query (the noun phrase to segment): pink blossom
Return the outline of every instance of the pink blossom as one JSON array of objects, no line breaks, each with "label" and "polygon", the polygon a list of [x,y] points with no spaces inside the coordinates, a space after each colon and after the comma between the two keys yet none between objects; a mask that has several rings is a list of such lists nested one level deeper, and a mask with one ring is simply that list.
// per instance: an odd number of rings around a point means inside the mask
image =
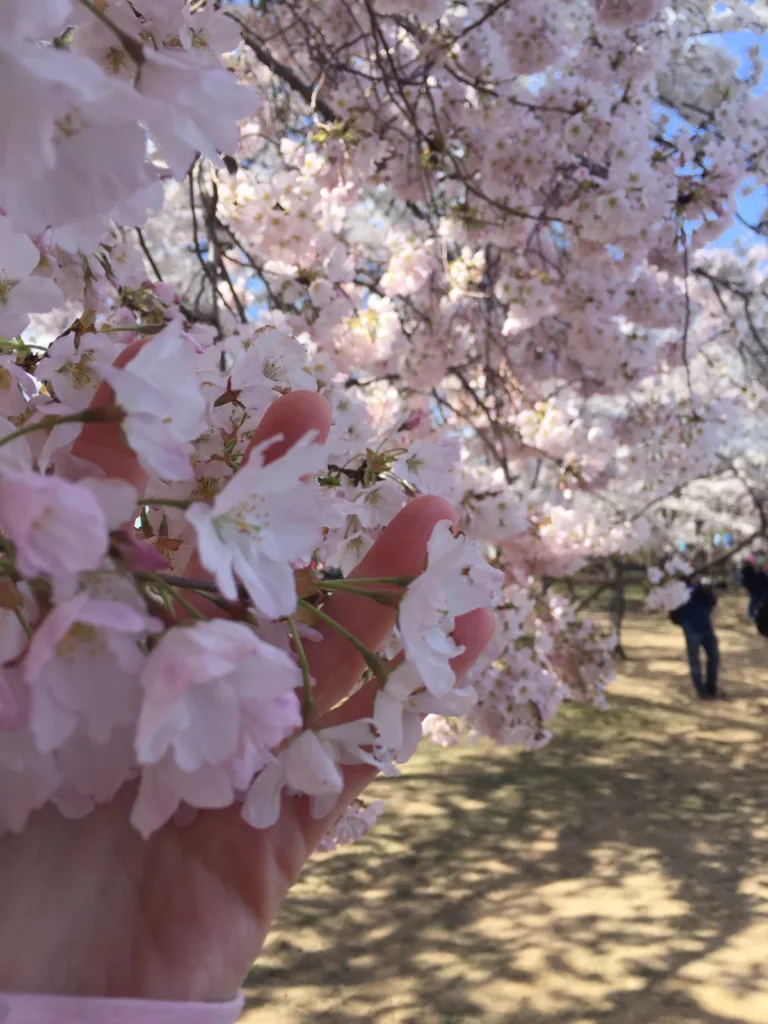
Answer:
[{"label": "pink blossom", "polygon": [[115,728],[132,724],[140,708],[139,677],[145,657],[137,643],[156,627],[156,622],[129,605],[118,601],[97,599],[85,591],[53,608],[35,632],[23,665],[25,679],[31,690],[30,728],[40,749],[47,752],[60,747],[79,729],[93,741],[106,743]]},{"label": "pink blossom", "polygon": [[[33,459],[28,438],[22,435],[0,447],[0,472],[23,472],[33,469]],[[4,416],[0,416],[0,437],[8,436],[16,429]]]},{"label": "pink blossom", "polygon": [[166,480],[187,480],[193,478],[190,442],[205,432],[205,404],[196,375],[196,358],[194,349],[182,330],[180,321],[175,320],[147,343],[125,367],[101,366],[99,372],[115,391],[116,400],[127,414],[122,426],[127,441],[148,471]]},{"label": "pink blossom", "polygon": [[648,610],[658,610],[671,611],[687,603],[690,597],[690,588],[683,580],[671,580],[666,583],[652,588],[646,597],[645,605]]},{"label": "pink blossom", "polygon": [[393,252],[387,270],[380,281],[386,296],[409,295],[419,290],[427,280],[434,265],[433,257],[430,251],[431,243],[424,245],[413,245],[404,239],[394,238],[389,241]]},{"label": "pink blossom", "polygon": [[18,568],[27,577],[41,574],[57,577],[98,568],[107,550],[109,542],[107,519],[99,502],[87,487],[55,477],[29,472],[12,472],[0,475],[0,529],[14,544]]},{"label": "pink blossom", "polygon": [[0,834],[9,831],[17,833],[22,832],[31,813],[44,805],[53,796],[61,781],[53,756],[39,750],[29,732],[23,731],[3,731],[0,746]]},{"label": "pink blossom", "polygon": [[267,617],[278,618],[292,613],[296,606],[296,592],[292,563],[310,557],[321,538],[321,509],[312,487],[301,480],[302,476],[318,471],[325,458],[324,447],[314,443],[314,435],[307,435],[279,458],[265,466],[264,453],[276,439],[271,439],[252,451],[246,463],[216,497],[212,506],[193,504],[186,514],[196,531],[201,561],[215,575],[220,591],[231,601],[237,597],[236,574],[242,581],[257,609]]},{"label": "pink blossom", "polygon": [[293,657],[259,638],[252,629],[241,623],[217,619],[167,631],[148,657],[142,673],[143,700],[137,728],[136,749],[141,764],[155,764],[169,751],[181,771],[194,772],[205,764],[221,764],[234,756],[244,738],[259,750],[262,765],[274,748],[302,722],[295,689],[301,685],[301,673]]},{"label": "pink blossom", "polygon": [[473,689],[452,690],[442,697],[435,697],[425,689],[418,672],[409,662],[403,662],[390,676],[375,698],[373,720],[379,735],[379,742],[381,746],[393,752],[394,761],[405,763],[410,759],[422,736],[422,718],[427,715],[465,716],[478,700]]},{"label": "pink blossom", "polygon": [[95,476],[86,476],[79,481],[81,485],[89,490],[97,500],[103,511],[110,531],[116,530],[127,523],[133,523],[136,514],[138,494],[135,487],[126,481],[116,478],[103,478]]},{"label": "pink blossom", "polygon": [[106,83],[105,75],[95,66],[59,49],[44,49],[36,43],[41,38],[50,38],[65,28],[71,4],[65,0],[43,0],[31,5],[22,0],[5,0],[0,11],[0,91],[3,95],[19,97],[19,102],[4,105],[0,130],[0,203],[9,208],[4,186],[19,180],[36,181],[55,161],[53,141],[56,122],[74,105],[96,99]]},{"label": "pink blossom", "polygon": [[113,341],[104,334],[91,334],[78,338],[74,332],[69,332],[53,341],[37,371],[42,379],[51,383],[55,397],[75,411],[89,406],[101,380],[100,367],[112,365],[118,351]]},{"label": "pink blossom", "polygon": [[599,22],[617,29],[622,29],[649,20],[659,10],[660,4],[659,0],[593,0],[596,9]]},{"label": "pink blossom", "polygon": [[38,605],[30,587],[24,582],[13,584],[9,581],[3,581],[0,599],[0,665],[6,665],[16,660],[28,645],[28,638],[23,623],[32,624],[37,620],[39,613]]},{"label": "pink blossom", "polygon": [[436,697],[444,696],[453,686],[456,677],[449,661],[463,651],[451,637],[456,616],[497,602],[504,579],[503,573],[488,566],[471,543],[463,536],[453,536],[450,522],[442,521],[436,525],[428,544],[427,569],[408,587],[399,609],[399,622],[406,658],[418,671],[425,686]]},{"label": "pink blossom", "polygon": [[169,567],[167,559],[149,542],[136,537],[133,533],[126,533],[120,540],[120,557],[127,568],[134,572],[149,572],[154,573],[167,571]]},{"label": "pink blossom", "polygon": [[339,767],[362,762],[393,773],[388,763],[362,748],[376,743],[376,736],[370,720],[364,719],[315,732],[309,730],[301,733],[284,748],[277,757],[259,773],[249,790],[243,806],[243,818],[255,828],[267,828],[276,822],[280,812],[281,794],[284,788],[290,794],[303,794],[311,797],[310,809],[313,816],[319,818],[332,811],[343,788],[343,775]]},{"label": "pink blossom", "polygon": [[0,411],[3,417],[17,416],[24,411],[27,403],[37,391],[36,381],[19,366],[14,357],[10,356],[0,356]]},{"label": "pink blossom", "polygon": [[167,754],[160,762],[141,768],[139,790],[131,815],[131,824],[145,839],[169,821],[181,806],[203,809],[219,809],[231,805],[235,796],[231,773],[226,765],[215,765],[203,764],[197,771],[185,772],[180,769],[171,755]]},{"label": "pink blossom", "polygon": [[100,742],[81,732],[76,733],[53,753],[53,758],[61,780],[51,799],[61,813],[68,818],[80,818],[88,814],[97,806],[111,800],[125,783],[136,775],[132,727],[118,727],[112,731],[107,741]]},{"label": "pink blossom", "polygon": [[384,802],[380,800],[374,800],[367,804],[357,801],[348,808],[335,823],[333,827],[324,838],[318,848],[321,851],[326,852],[334,850],[340,846],[355,842],[364,836],[376,823],[384,808]]},{"label": "pink blossom", "polygon": [[444,495],[449,500],[455,497],[458,482],[451,471],[461,459],[461,445],[457,436],[443,435],[426,440],[416,440],[409,447],[407,452],[396,463],[394,469],[397,474],[416,486],[422,493]]},{"label": "pink blossom", "polygon": [[[767,318],[765,246],[736,212],[766,185],[764,63],[756,44],[742,67],[718,37],[725,30],[755,32],[757,3],[667,5],[657,0],[528,0],[458,7],[443,0],[375,0],[377,18],[353,29],[339,0],[239,7],[250,38],[239,45],[240,25],[212,2],[113,0],[100,5],[119,31],[73,0],[2,0],[0,21],[0,133],[0,432],[89,407],[104,380],[125,412],[124,434],[150,478],[140,494],[71,453],[79,423],[34,431],[0,448],[0,524],[10,573],[0,590],[0,828],[21,828],[31,810],[48,802],[68,816],[84,815],[140,774],[133,824],[146,835],[170,819],[242,800],[255,823],[275,820],[283,794],[306,793],[314,815],[333,812],[348,761],[385,769],[408,757],[423,730],[441,743],[486,737],[536,749],[565,697],[604,706],[612,644],[563,595],[546,593],[541,581],[667,543],[671,520],[690,542],[698,519],[707,533],[732,530],[737,543],[761,529],[755,499],[764,493],[764,418],[754,347]],[[376,695],[372,721],[299,735],[296,666],[284,617],[296,608],[295,570],[309,563],[350,571],[414,492],[442,495],[456,505],[464,538],[442,523],[430,541],[427,570],[404,595],[397,630],[380,652],[406,658]],[[196,545],[222,592],[234,597],[242,581],[259,611],[259,654],[221,627],[167,628],[158,643],[130,570],[184,572]],[[264,414],[283,393],[302,388],[327,396],[334,418],[326,451],[303,442],[271,468],[245,454]],[[496,605],[497,634],[460,686],[451,667],[458,615]],[[317,86],[306,118],[285,118],[293,89],[254,57],[253,42],[267,39],[271,58]],[[676,559],[666,564],[649,601],[660,608],[684,600],[686,568]],[[144,512],[142,540],[130,526],[146,496],[192,505],[189,514],[158,502]],[[335,834],[358,835],[366,815],[344,814]],[[143,339],[135,361],[117,370],[114,356]],[[738,225],[739,250],[711,243]],[[146,649],[154,644],[152,687],[143,688]],[[489,546],[500,573],[485,566],[474,542]],[[344,55],[331,75],[320,57]],[[398,66],[417,87],[393,81]]]},{"label": "pink blossom", "polygon": [[213,60],[218,63],[220,54],[230,52],[236,49],[240,42],[240,32],[235,20],[227,16],[226,12],[206,6],[187,19],[187,26],[183,36],[187,48],[199,53],[201,48],[207,48]]},{"label": "pink blossom", "polygon": [[0,216],[0,334],[10,338],[22,332],[29,323],[29,313],[41,313],[49,311],[63,300],[62,293],[51,279],[33,273],[40,260],[40,253],[28,236],[13,230],[7,218]]},{"label": "pink blossom", "polygon": [[217,163],[220,153],[230,154],[236,151],[238,143],[237,120],[252,115],[259,105],[258,96],[240,85],[234,77],[220,67],[203,67],[193,55],[182,52],[146,48],[138,82],[140,92],[154,102],[148,106],[145,119],[175,177],[182,179],[198,152]]},{"label": "pink blossom", "polygon": [[0,729],[7,731],[18,731],[26,727],[29,717],[29,692],[23,681],[17,668],[3,667],[0,670]]},{"label": "pink blossom", "polygon": [[[53,138],[54,152],[53,165],[39,174],[32,189],[30,180],[18,179],[7,184],[5,193],[16,222],[35,235],[50,227],[60,229],[76,223],[86,230],[99,224],[105,230],[111,217],[131,200],[144,195],[156,181],[156,170],[145,161],[146,135],[137,122],[142,112],[141,105],[132,90],[111,79],[105,82],[101,98],[66,114],[57,123]],[[116,267],[119,253],[113,249]]]},{"label": "pink blossom", "polygon": [[238,355],[231,375],[233,387],[241,392],[240,400],[256,409],[265,397],[274,399],[275,390],[316,390],[316,381],[307,369],[307,352],[299,342],[285,332],[272,327],[266,327],[257,331],[243,352]]}]

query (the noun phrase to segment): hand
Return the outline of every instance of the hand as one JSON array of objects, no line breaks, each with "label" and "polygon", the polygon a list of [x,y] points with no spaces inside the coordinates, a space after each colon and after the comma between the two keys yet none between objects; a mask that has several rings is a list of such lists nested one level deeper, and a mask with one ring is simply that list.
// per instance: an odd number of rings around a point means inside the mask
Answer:
[{"label": "hand", "polygon": [[[83,820],[70,821],[49,806],[33,815],[23,835],[0,838],[0,990],[89,996],[214,1001],[232,999],[262,946],[277,908],[334,819],[374,777],[374,770],[362,764],[346,770],[342,802],[328,819],[313,821],[305,798],[283,798],[281,818],[271,829],[255,831],[242,820],[239,806],[200,813],[188,827],[166,826],[145,842],[127,820],[135,794],[131,786]],[[437,521],[456,518],[453,509],[440,498],[424,497],[413,500],[389,525],[356,570],[363,577],[417,574],[423,567],[428,537]],[[340,709],[330,710],[353,689],[364,667],[355,649],[335,631],[327,631],[321,644],[308,645],[321,725],[339,722]],[[269,450],[273,459],[311,429],[326,437],[330,424],[330,410],[322,398],[306,391],[281,397],[266,414],[252,443],[280,434],[285,438]],[[145,494],[142,470],[113,425],[85,426],[76,453],[100,465],[108,474],[130,480]],[[339,593],[329,603],[326,610],[372,649],[379,647],[393,629],[394,611],[365,598]],[[494,630],[490,612],[473,612],[457,621],[456,638],[466,649],[454,664],[460,676],[479,655]],[[371,695],[362,689],[340,715],[351,720],[370,712]],[[96,401],[111,400],[105,388]]]}]

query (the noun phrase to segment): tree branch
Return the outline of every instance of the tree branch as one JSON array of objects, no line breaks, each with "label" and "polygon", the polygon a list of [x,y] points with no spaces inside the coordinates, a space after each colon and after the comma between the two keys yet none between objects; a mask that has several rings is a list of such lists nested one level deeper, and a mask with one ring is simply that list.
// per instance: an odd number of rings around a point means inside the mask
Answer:
[{"label": "tree branch", "polygon": [[343,120],[333,109],[329,104],[318,95],[318,87],[304,82],[291,68],[276,60],[250,30],[230,11],[226,11],[227,15],[241,27],[243,40],[252,51],[259,61],[303,99],[308,105],[322,116],[326,122],[334,123]]}]

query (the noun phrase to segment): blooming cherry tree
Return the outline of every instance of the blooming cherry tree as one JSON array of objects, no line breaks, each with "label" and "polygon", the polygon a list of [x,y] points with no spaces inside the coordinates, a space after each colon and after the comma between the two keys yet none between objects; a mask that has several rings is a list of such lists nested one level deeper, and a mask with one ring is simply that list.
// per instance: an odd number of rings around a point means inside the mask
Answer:
[{"label": "blooming cherry tree", "polygon": [[[303,798],[318,821],[348,808],[327,842],[358,836],[378,812],[355,803],[349,779],[408,760],[423,731],[442,744],[477,735],[534,748],[548,741],[558,706],[567,698],[604,706],[614,641],[542,580],[567,578],[585,565],[636,551],[663,534],[672,507],[704,482],[738,488],[757,532],[765,527],[750,436],[762,436],[765,306],[762,218],[747,226],[742,260],[713,244],[740,221],[744,192],[767,184],[760,48],[745,70],[718,40],[724,31],[764,31],[763,4],[589,0],[457,4],[447,0],[259,5],[111,0],[6,0],[0,15],[0,96],[19,98],[0,110],[0,826],[17,831],[48,802],[70,817],[87,814],[133,783],[132,825],[144,836],[200,811],[238,806],[249,825],[264,830]],[[462,623],[492,610],[497,630],[483,658],[462,640]],[[668,608],[682,594],[671,567],[651,601]],[[329,666],[354,666],[355,685],[328,685]],[[419,541],[406,536],[425,509],[440,509]],[[359,606],[381,609],[377,629],[360,629]]]}]

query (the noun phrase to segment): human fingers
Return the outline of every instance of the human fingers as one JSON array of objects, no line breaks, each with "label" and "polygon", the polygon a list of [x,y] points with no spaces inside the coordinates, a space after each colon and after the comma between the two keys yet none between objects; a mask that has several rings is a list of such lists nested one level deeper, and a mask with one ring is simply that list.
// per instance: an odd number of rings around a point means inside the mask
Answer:
[{"label": "human fingers", "polygon": [[[423,496],[412,500],[391,522],[348,578],[355,579],[418,575],[424,568],[428,541],[436,524],[444,519],[456,524],[457,514],[449,502],[434,496]],[[318,626],[323,641],[308,646],[307,653],[311,671],[316,681],[315,700],[318,713],[322,714],[347,695],[359,678],[364,666],[363,660],[353,645],[332,627]],[[322,610],[374,652],[386,640],[396,622],[396,610],[359,595],[339,592],[328,601]]]},{"label": "human fingers", "polygon": [[[456,620],[454,639],[465,650],[451,661],[458,683],[478,659],[494,634],[495,618],[491,609],[483,608],[465,614]],[[338,804],[330,814],[318,820],[312,819],[307,809],[304,820],[304,833],[309,853],[313,852],[337,820],[378,774],[377,769],[365,764],[347,766],[344,770],[344,787]],[[342,706],[334,709],[319,723],[322,728],[345,721],[353,721],[371,714],[378,683],[374,680],[356,694]]]},{"label": "human fingers", "polygon": [[255,431],[246,451],[246,458],[255,446],[266,441],[271,437],[282,435],[282,440],[277,441],[266,450],[264,459],[267,464],[281,456],[310,431],[316,431],[318,435],[317,439],[320,444],[326,440],[332,423],[332,412],[329,403],[319,393],[307,391],[293,391],[281,397],[269,407]]},{"label": "human fingers", "polygon": [[[107,477],[122,479],[132,484],[140,495],[144,492],[147,476],[134,453],[127,444],[119,423],[86,423],[73,445],[72,454],[101,468]],[[115,398],[112,388],[103,381],[99,386],[91,403],[91,408],[103,408],[114,404]],[[120,352],[113,365],[121,369],[134,357],[145,343],[145,339],[127,346]]]},{"label": "human fingers", "polygon": [[[458,683],[480,656],[492,637],[495,629],[495,616],[489,608],[480,608],[460,616],[456,620],[453,637],[457,644],[465,649],[451,661]],[[317,723],[317,728],[325,728],[371,716],[373,712],[374,700],[380,685],[379,680],[371,679],[368,683],[343,703],[333,708],[320,718]]]}]

